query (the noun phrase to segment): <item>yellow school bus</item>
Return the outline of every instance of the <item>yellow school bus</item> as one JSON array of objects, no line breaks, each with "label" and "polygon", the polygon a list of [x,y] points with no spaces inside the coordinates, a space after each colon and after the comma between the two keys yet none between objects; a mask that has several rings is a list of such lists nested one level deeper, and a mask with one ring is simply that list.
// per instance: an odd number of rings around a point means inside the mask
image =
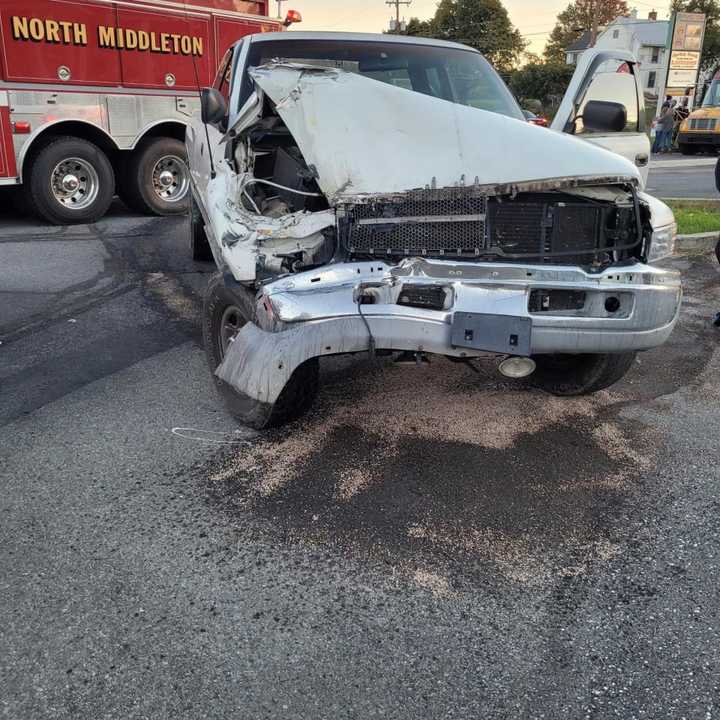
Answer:
[{"label": "yellow school bus", "polygon": [[714,76],[710,86],[705,95],[701,107],[694,111],[681,124],[677,140],[679,149],[682,154],[693,154],[700,151],[709,151],[716,152],[720,147],[720,70]]}]

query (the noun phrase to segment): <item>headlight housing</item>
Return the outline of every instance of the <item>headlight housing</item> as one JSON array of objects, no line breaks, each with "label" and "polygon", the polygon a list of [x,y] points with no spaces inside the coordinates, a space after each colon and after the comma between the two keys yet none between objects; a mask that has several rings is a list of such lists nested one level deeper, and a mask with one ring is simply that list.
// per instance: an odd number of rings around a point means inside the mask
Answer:
[{"label": "headlight housing", "polygon": [[647,259],[649,263],[669,257],[674,253],[677,230],[677,222],[654,229],[652,234],[650,247]]}]

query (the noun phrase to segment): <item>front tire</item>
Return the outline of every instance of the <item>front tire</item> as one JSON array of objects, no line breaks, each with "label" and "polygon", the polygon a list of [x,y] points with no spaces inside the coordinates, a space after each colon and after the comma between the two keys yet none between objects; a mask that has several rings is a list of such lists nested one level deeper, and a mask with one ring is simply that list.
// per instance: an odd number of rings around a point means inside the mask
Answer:
[{"label": "front tire", "polygon": [[678,148],[682,155],[693,155],[697,154],[698,148],[695,146],[683,143],[679,143]]},{"label": "front tire", "polygon": [[113,169],[105,153],[90,141],[63,135],[50,141],[30,159],[29,174],[25,186],[27,204],[41,217],[51,223],[58,225],[96,222],[106,213],[112,201],[115,189],[115,181]]},{"label": "front tire", "polygon": [[606,388],[618,381],[629,371],[634,362],[636,353],[631,352],[615,354],[547,355],[539,355],[533,356],[537,366],[533,378],[535,385],[552,394],[560,396],[577,396],[590,394]]},{"label": "front tire", "polygon": [[151,137],[142,142],[126,162],[122,179],[121,196],[126,205],[131,209],[144,214],[166,215],[181,214],[188,210],[190,191],[190,178],[185,145],[179,140],[167,137]]},{"label": "front tire", "polygon": [[228,410],[240,423],[259,430],[283,424],[299,416],[309,409],[317,393],[318,386],[319,366],[317,358],[306,361],[294,371],[274,405],[260,402],[238,391],[215,375],[215,371],[222,361],[230,342],[236,342],[237,333],[247,322],[254,322],[255,314],[253,293],[244,287],[231,291],[224,284],[222,273],[218,273],[213,277],[206,291],[203,316],[203,336],[206,354],[215,385]]}]

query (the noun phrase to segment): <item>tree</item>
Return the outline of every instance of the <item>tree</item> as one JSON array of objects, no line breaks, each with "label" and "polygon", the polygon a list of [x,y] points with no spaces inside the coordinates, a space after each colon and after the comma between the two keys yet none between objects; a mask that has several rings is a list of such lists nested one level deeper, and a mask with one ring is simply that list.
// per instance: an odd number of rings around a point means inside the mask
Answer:
[{"label": "tree", "polygon": [[702,13],[706,14],[706,27],[701,59],[701,70],[714,69],[720,62],[720,2],[716,0],[673,0],[671,7],[672,11]]},{"label": "tree", "polygon": [[406,26],[404,31],[399,29],[386,31],[389,34],[400,34],[410,36],[432,37],[431,20],[423,21],[416,17],[411,17]]},{"label": "tree", "polygon": [[532,100],[539,101],[544,108],[551,107],[557,105],[564,94],[573,75],[574,67],[563,63],[537,62],[528,63],[512,72],[509,78],[509,86],[521,103],[526,104]]},{"label": "tree", "polygon": [[617,17],[627,15],[629,11],[626,0],[574,0],[558,15],[556,24],[547,42],[544,53],[545,57],[548,61],[563,62],[566,48],[582,36],[583,32],[597,30],[600,26],[605,25]]},{"label": "tree", "polygon": [[499,70],[508,70],[518,62],[526,44],[518,30],[512,26],[505,8],[500,0],[440,0],[435,15],[430,24],[433,37],[459,42],[471,46],[483,53],[488,60]]},{"label": "tree", "polygon": [[500,0],[440,0],[435,15],[430,21],[422,21],[417,18],[411,18],[403,34],[430,37],[458,42],[471,46],[482,52],[498,70],[507,71],[518,62],[526,44],[518,30],[512,26],[505,8]]}]

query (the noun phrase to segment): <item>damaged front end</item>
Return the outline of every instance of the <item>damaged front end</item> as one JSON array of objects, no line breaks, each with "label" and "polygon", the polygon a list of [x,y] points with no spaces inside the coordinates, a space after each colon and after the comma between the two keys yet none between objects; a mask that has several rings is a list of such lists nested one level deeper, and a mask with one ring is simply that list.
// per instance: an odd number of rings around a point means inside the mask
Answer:
[{"label": "damaged front end", "polygon": [[[254,318],[238,331],[215,374],[244,395],[272,408],[298,367],[321,356],[379,350],[435,353],[465,360],[485,355],[518,356],[630,353],[659,345],[667,339],[678,317],[681,292],[677,273],[648,265],[656,238],[672,232],[672,214],[662,204],[638,192],[637,170],[623,159],[581,141],[497,115],[393,87],[336,69],[305,68],[279,63],[252,70],[256,89],[252,119],[233,129],[228,159],[207,186],[207,209],[213,216],[213,253],[228,276],[256,291]],[[376,133],[391,116],[404,130],[387,141]],[[477,127],[484,127],[484,139],[477,140]],[[422,147],[421,159],[407,154]]]}]

